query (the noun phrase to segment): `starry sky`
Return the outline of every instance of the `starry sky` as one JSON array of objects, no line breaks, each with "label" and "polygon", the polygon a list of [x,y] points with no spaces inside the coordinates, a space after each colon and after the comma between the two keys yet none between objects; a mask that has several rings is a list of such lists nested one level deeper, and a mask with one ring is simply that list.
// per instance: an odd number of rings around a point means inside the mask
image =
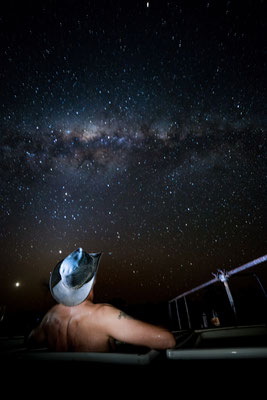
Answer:
[{"label": "starry sky", "polygon": [[113,298],[121,298],[130,303],[165,301],[210,279],[218,268],[232,269],[266,253],[266,118],[264,111],[266,88],[266,5],[264,1],[231,1],[101,1],[64,0],[18,1],[10,0],[0,5],[0,128],[0,246],[1,252],[0,275],[0,303],[14,308],[35,309],[47,308],[52,301],[46,284],[56,263],[78,247],[83,247],[87,252],[103,251],[96,287],[96,301],[108,301]]}]

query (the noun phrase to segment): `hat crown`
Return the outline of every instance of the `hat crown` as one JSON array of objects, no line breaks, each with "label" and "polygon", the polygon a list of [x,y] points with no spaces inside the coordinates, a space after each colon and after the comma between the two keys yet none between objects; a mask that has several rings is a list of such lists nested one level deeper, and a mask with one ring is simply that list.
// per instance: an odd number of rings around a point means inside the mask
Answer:
[{"label": "hat crown", "polygon": [[59,270],[63,284],[69,288],[75,288],[79,287],[89,280],[94,276],[94,259],[87,253],[82,250],[82,248],[79,248],[66,257],[63,261],[61,265]]},{"label": "hat crown", "polygon": [[102,253],[86,253],[82,248],[78,248],[63,260],[58,262],[50,276],[49,284],[51,293],[56,301],[66,306],[74,306],[82,303],[88,296],[93,286],[98,267]]}]

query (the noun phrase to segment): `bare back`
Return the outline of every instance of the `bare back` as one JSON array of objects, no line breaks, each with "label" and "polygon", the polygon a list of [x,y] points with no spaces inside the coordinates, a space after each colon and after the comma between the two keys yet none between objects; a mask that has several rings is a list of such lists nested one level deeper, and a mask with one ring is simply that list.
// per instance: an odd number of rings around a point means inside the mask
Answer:
[{"label": "bare back", "polygon": [[164,328],[145,323],[134,319],[112,306],[105,304],[95,304],[90,301],[86,301],[79,305],[72,307],[67,307],[60,304],[56,305],[46,314],[38,328],[32,332],[31,337],[35,342],[46,345],[50,349],[54,351],[75,351],[108,352],[114,350],[114,340],[136,345],[158,349],[172,347],[176,344],[172,334]]},{"label": "bare back", "polygon": [[42,334],[42,341],[46,342],[48,348],[54,351],[95,351],[104,352],[112,350],[112,341],[106,333],[104,328],[101,323],[101,309],[104,305],[96,305],[88,301],[86,301],[81,305],[73,307],[67,307],[59,304],[53,307],[45,316],[39,328],[40,334]]}]

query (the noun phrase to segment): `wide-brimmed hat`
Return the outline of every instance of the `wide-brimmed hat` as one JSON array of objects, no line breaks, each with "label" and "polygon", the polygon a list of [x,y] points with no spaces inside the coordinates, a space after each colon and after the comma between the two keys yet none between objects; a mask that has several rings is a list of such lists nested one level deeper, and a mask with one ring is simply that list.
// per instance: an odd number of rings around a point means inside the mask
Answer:
[{"label": "wide-brimmed hat", "polygon": [[57,302],[67,306],[74,306],[83,302],[88,296],[94,283],[100,259],[102,253],[87,253],[82,248],[78,248],[57,264],[50,276],[50,282],[49,282],[51,294]]}]

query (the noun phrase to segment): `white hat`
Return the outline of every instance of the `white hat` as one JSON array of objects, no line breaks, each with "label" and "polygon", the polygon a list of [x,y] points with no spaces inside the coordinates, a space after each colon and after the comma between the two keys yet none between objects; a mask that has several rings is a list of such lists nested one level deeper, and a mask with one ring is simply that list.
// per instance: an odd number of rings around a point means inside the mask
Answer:
[{"label": "white hat", "polygon": [[69,306],[74,306],[83,302],[88,296],[93,285],[102,253],[86,253],[82,248],[78,248],[64,259],[57,264],[50,276],[50,280],[49,284],[51,293],[57,302]]}]

